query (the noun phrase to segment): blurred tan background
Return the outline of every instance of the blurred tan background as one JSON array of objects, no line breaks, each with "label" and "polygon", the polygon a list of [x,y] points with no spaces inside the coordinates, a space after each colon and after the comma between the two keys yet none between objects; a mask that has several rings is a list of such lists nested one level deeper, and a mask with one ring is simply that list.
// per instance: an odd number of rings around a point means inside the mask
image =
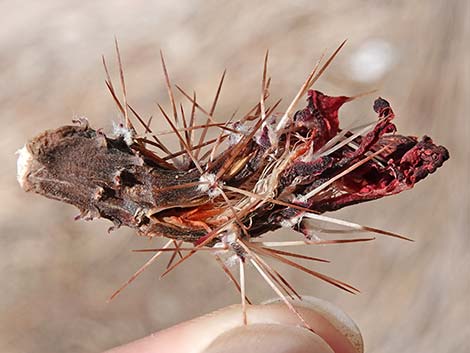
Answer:
[{"label": "blurred tan background", "polygon": [[[105,299],[149,257],[129,250],[160,243],[139,238],[126,228],[107,235],[107,221],[73,222],[77,209],[21,191],[16,182],[16,150],[40,131],[69,123],[73,117],[87,116],[93,126],[107,128],[120,117],[106,89],[100,54],[113,61],[113,35],[119,38],[126,73],[130,102],[145,116],[156,115],[155,102],[168,103],[157,50],[164,50],[173,81],[189,89],[195,88],[202,103],[209,106],[222,70],[229,69],[216,117],[220,120],[227,119],[237,107],[243,112],[258,100],[263,54],[269,48],[273,98],[284,97],[283,110],[325,48],[331,51],[346,37],[349,43],[315,87],[333,95],[352,95],[378,87],[378,93],[390,100],[397,115],[396,123],[401,133],[421,136],[427,133],[450,150],[451,158],[441,170],[405,194],[340,211],[336,216],[409,235],[417,241],[413,243],[381,238],[369,244],[303,249],[307,253],[330,258],[334,263],[315,265],[315,269],[334,275],[362,289],[361,295],[350,295],[296,272],[287,275],[302,293],[326,299],[344,308],[361,327],[368,352],[469,352],[470,316],[469,164],[470,30],[470,7],[467,1],[325,1],[272,1],[267,3],[216,1],[84,1],[71,2],[49,1],[0,2],[0,118],[2,123],[0,189],[0,352],[97,352],[238,301],[238,294],[209,256],[197,256],[162,280],[157,279],[167,263],[166,257],[150,269],[109,305]],[[369,121],[375,117],[371,108],[373,95],[349,104],[339,113],[347,125],[356,121]],[[258,302],[274,296],[253,270],[248,272],[249,294]],[[270,238],[290,236],[278,233]]]}]

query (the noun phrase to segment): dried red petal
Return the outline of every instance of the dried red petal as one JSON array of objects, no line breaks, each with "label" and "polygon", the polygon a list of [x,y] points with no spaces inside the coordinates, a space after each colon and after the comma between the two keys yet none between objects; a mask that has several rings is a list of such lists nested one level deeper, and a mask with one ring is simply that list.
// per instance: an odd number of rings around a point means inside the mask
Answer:
[{"label": "dried red petal", "polygon": [[304,128],[308,129],[310,131],[315,144],[315,149],[321,148],[324,144],[338,133],[339,127],[338,111],[344,103],[348,102],[351,98],[346,96],[332,97],[326,95],[319,91],[309,89],[307,98],[308,104],[306,108],[296,113],[294,117],[294,124],[297,129]]}]

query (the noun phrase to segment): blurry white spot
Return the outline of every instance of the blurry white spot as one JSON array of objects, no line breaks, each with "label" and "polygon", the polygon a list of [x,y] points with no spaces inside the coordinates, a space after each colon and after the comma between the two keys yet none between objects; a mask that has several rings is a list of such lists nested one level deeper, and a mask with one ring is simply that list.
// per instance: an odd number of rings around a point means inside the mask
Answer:
[{"label": "blurry white spot", "polygon": [[229,257],[224,261],[226,266],[230,268],[234,268],[239,263],[239,259],[238,255],[234,254]]},{"label": "blurry white spot", "polygon": [[230,127],[238,132],[239,133],[231,132],[229,134],[229,145],[232,146],[236,144],[241,140],[243,136],[247,135],[249,132],[249,127],[245,125],[240,122],[237,122],[229,124],[229,128]]},{"label": "blurry white spot", "polygon": [[21,187],[24,187],[24,184],[26,180],[27,174],[29,170],[29,166],[32,160],[32,156],[27,149],[25,145],[24,147],[20,149],[15,153],[19,155],[18,157],[17,164],[17,179]]},{"label": "blurry white spot", "polygon": [[122,124],[123,123],[117,123],[113,122],[113,134],[117,137],[122,137],[125,143],[129,146],[130,146],[134,143],[133,138],[133,132]]},{"label": "blurry white spot", "polygon": [[381,39],[371,39],[362,44],[351,57],[350,61],[351,75],[354,80],[364,82],[370,82],[378,80],[384,76],[391,68],[395,60],[396,53],[391,44]]},{"label": "blurry white spot", "polygon": [[237,234],[233,232],[226,232],[221,238],[221,243],[218,244],[224,244],[222,245],[227,246],[227,244],[230,244],[235,243],[238,238]]},{"label": "blurry white spot", "polygon": [[302,215],[294,217],[293,217],[289,219],[282,220],[280,224],[281,224],[282,227],[287,228],[291,228],[295,226],[302,221]]},{"label": "blurry white spot", "polygon": [[220,195],[221,194],[221,190],[219,186],[217,181],[217,177],[215,174],[207,173],[200,176],[199,181],[204,184],[202,184],[198,185],[197,189],[202,192],[207,192],[210,198],[214,198]]},{"label": "blurry white spot", "polygon": [[207,192],[210,188],[215,182],[216,180],[216,175],[214,174],[208,173],[200,176],[199,181],[203,184],[198,185],[197,189],[202,192]]}]

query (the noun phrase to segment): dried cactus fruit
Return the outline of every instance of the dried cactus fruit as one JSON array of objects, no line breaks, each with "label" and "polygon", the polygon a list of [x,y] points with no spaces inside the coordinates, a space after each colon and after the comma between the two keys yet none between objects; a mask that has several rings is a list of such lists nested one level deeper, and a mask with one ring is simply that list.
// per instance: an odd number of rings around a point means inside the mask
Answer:
[{"label": "dried cactus fruit", "polygon": [[[124,100],[120,100],[111,81],[106,64],[107,85],[126,122],[117,126],[113,137],[91,128],[84,119],[77,124],[47,131],[32,139],[20,152],[18,163],[18,179],[23,189],[76,206],[81,211],[78,218],[91,219],[99,217],[111,220],[115,227],[127,226],[136,230],[139,235],[150,237],[164,237],[170,239],[162,249],[142,249],[156,254],[115,293],[113,298],[161,254],[168,251],[174,253],[164,275],[198,251],[209,250],[241,293],[242,303],[246,302],[244,283],[244,263],[249,262],[291,309],[296,312],[286,297],[300,297],[292,286],[275,270],[264,261],[263,257],[273,258],[354,294],[357,289],[343,282],[307,268],[293,261],[289,257],[320,261],[324,260],[277,249],[281,246],[369,241],[374,238],[325,239],[319,236],[327,231],[314,221],[325,222],[352,230],[366,231],[407,239],[398,234],[327,217],[323,213],[358,203],[392,195],[411,188],[442,165],[449,157],[448,151],[425,136],[421,139],[395,134],[396,128],[392,121],[395,116],[389,103],[383,98],[376,99],[373,108],[377,115],[377,121],[349,131],[340,129],[338,114],[340,107],[356,97],[332,97],[310,88],[326,68],[342,46],[319,68],[314,69],[287,110],[281,114],[275,114],[279,101],[270,108],[265,107],[270,81],[267,77],[267,55],[264,67],[260,102],[239,121],[216,123],[213,116],[225,73],[222,77],[213,105],[209,112],[178,87],[192,103],[191,114],[178,111],[165,63],[161,58],[173,112],[173,121],[160,106],[163,116],[180,142],[181,152],[171,152],[128,103],[119,51],[116,44]],[[302,233],[301,241],[269,242],[261,238],[265,233],[284,227]],[[241,284],[236,280],[227,264],[227,258],[232,256],[239,262]],[[130,110],[154,140],[138,134],[129,116]],[[296,102],[306,94],[308,106],[292,114]],[[220,129],[217,139],[205,140],[209,128]],[[196,109],[206,115],[206,122],[200,126],[196,124]],[[201,131],[198,143],[194,137],[197,130]],[[183,242],[193,243],[188,247],[183,247]],[[174,263],[177,253],[182,257]]]}]

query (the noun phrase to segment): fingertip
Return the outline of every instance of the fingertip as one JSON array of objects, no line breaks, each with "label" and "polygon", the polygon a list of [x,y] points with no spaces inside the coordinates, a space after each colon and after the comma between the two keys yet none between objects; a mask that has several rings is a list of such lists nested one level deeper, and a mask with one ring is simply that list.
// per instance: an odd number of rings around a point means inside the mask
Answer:
[{"label": "fingertip", "polygon": [[237,353],[258,352],[281,353],[334,353],[330,346],[319,336],[301,327],[290,326],[277,324],[254,324],[234,328],[218,336],[202,353]]},{"label": "fingertip", "polygon": [[310,331],[303,327],[297,316],[283,303],[273,303],[262,305],[247,305],[247,313],[248,325],[244,325],[241,305],[230,306],[175,326],[111,351],[112,353],[149,352],[170,352],[174,353],[183,352],[189,353],[240,352],[280,352],[287,353],[291,352],[344,353],[363,353],[363,347],[362,338],[357,327],[351,319],[340,309],[327,302],[314,298],[306,297],[302,302],[292,302],[297,310],[314,332]]},{"label": "fingertip", "polygon": [[[359,328],[355,322],[339,307],[327,301],[311,296],[302,296],[302,300],[296,300],[291,302],[298,308],[305,308],[310,310],[325,318],[327,322],[333,326],[336,331],[333,335],[333,337],[345,337],[353,348],[355,353],[364,353],[364,342]],[[283,303],[278,299],[274,299],[263,302],[264,305],[274,304],[283,305]],[[317,327],[324,328],[322,325],[317,323]]]},{"label": "fingertip", "polygon": [[[357,326],[351,318],[342,310],[336,306],[328,302],[312,297],[303,297],[301,301],[296,300],[291,302],[299,313],[316,335],[320,336],[332,349],[335,353],[363,353],[364,350],[362,336]],[[251,307],[248,316],[249,324],[268,322],[297,327],[301,325],[297,316],[281,301],[277,300],[261,305]]]}]

